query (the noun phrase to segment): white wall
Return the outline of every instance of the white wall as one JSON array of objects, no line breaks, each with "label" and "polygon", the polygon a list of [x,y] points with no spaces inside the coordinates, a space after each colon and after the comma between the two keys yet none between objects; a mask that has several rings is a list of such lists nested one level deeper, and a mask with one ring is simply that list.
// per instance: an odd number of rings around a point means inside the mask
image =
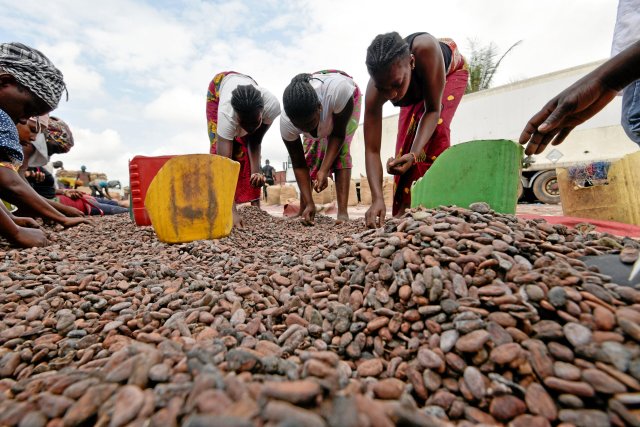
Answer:
[{"label": "white wall", "polygon": [[[527,121],[553,97],[603,62],[596,62],[463,96],[451,126],[452,144],[481,139],[511,139],[517,141]],[[618,158],[626,154],[636,151],[640,148],[627,138],[620,125],[621,97],[617,97],[591,120],[577,127],[561,145],[547,148],[540,156],[536,156],[536,165],[541,168],[545,164],[551,163],[545,157],[549,151],[556,149],[564,155],[558,163]],[[398,114],[383,119],[381,156],[384,165],[387,158],[394,156]],[[361,125],[353,139],[351,149],[353,160],[353,178],[365,173],[364,152],[364,141]]]}]

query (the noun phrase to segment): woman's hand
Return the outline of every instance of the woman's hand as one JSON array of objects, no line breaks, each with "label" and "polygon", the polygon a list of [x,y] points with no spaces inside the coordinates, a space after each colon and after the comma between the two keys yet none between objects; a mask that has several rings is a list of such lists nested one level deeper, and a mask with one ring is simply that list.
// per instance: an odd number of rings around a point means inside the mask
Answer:
[{"label": "woman's hand", "polygon": [[243,223],[242,217],[238,211],[236,207],[235,202],[232,207],[232,211],[233,225],[234,228],[243,228],[244,224]]},{"label": "woman's hand", "polygon": [[316,181],[315,180],[314,190],[318,193],[319,193],[328,187],[328,173],[323,171],[324,170],[320,169],[317,174]]},{"label": "woman's hand", "polygon": [[10,239],[14,244],[20,247],[26,248],[33,247],[41,247],[49,245],[49,241],[45,233],[42,229],[20,227],[17,234]]},{"label": "woman's hand", "polygon": [[38,222],[34,219],[29,217],[17,217],[13,216],[12,219],[16,225],[21,226],[19,227],[36,228],[40,228],[40,226]]},{"label": "woman's hand", "polygon": [[386,207],[382,199],[374,200],[372,204],[365,214],[365,223],[368,228],[379,228],[383,226],[386,214]]},{"label": "woman's hand", "polygon": [[250,185],[255,188],[260,188],[264,186],[266,181],[264,175],[261,173],[253,173],[250,178]]},{"label": "woman's hand", "polygon": [[520,144],[528,144],[526,148],[526,155],[541,154],[549,143],[556,145],[560,144],[576,126],[586,121],[598,112],[616,96],[617,91],[607,87],[597,79],[587,79],[583,78],[548,102],[539,112],[532,117],[526,125],[519,139]]},{"label": "woman's hand", "polygon": [[408,171],[414,163],[415,157],[413,154],[406,154],[398,158],[390,158],[387,162],[387,172],[392,175],[402,175]]},{"label": "woman's hand", "polygon": [[27,170],[25,173],[25,178],[31,181],[38,183],[43,182],[45,177],[44,173],[39,171],[31,171]]},{"label": "woman's hand", "polygon": [[310,226],[313,226],[315,223],[315,217],[316,211],[315,202],[311,201],[305,205],[304,209],[301,213],[302,220],[302,224]]}]

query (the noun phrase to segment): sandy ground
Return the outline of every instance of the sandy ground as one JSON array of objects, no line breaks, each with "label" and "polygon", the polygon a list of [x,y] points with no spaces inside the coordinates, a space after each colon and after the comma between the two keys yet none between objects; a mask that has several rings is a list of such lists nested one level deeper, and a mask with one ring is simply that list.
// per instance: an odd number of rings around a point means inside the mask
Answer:
[{"label": "sandy ground", "polygon": [[[517,208],[517,214],[527,214],[547,216],[562,216],[562,209],[561,205],[529,204],[519,204]],[[349,214],[350,218],[355,219],[364,217],[365,213],[368,208],[368,206],[359,205],[354,207],[349,207]],[[261,208],[270,214],[277,217],[282,217],[284,207],[281,205],[269,205],[269,206],[262,204]],[[337,214],[329,214],[328,216],[335,218]]]}]

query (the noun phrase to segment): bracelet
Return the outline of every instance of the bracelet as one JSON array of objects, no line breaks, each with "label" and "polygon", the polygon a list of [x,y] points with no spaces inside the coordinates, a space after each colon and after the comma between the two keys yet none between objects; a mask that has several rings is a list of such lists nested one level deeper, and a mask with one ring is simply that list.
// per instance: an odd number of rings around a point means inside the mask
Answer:
[{"label": "bracelet", "polygon": [[418,162],[417,159],[416,153],[412,152],[407,153],[410,154],[413,158],[413,162],[414,164]]}]

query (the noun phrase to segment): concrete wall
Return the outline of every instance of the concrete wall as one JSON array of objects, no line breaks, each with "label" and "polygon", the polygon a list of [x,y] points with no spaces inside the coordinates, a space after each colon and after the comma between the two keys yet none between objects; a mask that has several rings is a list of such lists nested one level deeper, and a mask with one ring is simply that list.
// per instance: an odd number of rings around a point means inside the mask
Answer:
[{"label": "concrete wall", "polygon": [[[490,89],[464,96],[453,120],[451,130],[452,144],[481,139],[507,139],[518,140],[521,132],[529,118],[538,111],[554,96],[602,63],[596,62]],[[556,149],[564,155],[558,163],[618,158],[624,155],[638,150],[638,146],[629,140],[620,126],[621,97],[616,97],[612,102],[590,120],[575,129],[561,145],[547,148],[541,155],[535,157],[536,162],[534,168],[544,168],[552,163],[545,158],[549,151]],[[394,155],[398,118],[397,114],[383,118],[381,155],[383,166],[388,158]],[[352,142],[353,178],[365,175],[364,150],[364,141],[361,124]]]}]

